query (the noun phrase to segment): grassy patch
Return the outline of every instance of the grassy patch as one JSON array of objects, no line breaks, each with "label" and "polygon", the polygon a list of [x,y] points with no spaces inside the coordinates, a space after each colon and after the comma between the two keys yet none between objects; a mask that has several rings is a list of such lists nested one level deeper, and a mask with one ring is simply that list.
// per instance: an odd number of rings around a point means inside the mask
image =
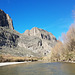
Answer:
[{"label": "grassy patch", "polygon": [[0,62],[17,62],[30,61],[38,61],[38,58],[36,57],[16,57],[9,55],[0,55]]}]

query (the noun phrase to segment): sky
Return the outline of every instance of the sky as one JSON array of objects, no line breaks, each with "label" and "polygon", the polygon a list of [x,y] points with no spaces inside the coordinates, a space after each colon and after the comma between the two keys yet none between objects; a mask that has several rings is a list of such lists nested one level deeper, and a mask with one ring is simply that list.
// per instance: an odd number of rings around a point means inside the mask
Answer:
[{"label": "sky", "polygon": [[24,33],[25,31],[25,30],[29,29],[29,30],[33,28],[33,27],[37,27],[48,31],[49,32],[51,32],[58,40],[59,38],[62,34],[62,33],[66,33],[68,31],[69,27],[72,23],[74,23],[73,15],[72,10],[74,10],[75,8],[75,0],[0,0],[0,9],[1,9],[11,17],[13,21],[13,25],[15,30],[21,33]]}]

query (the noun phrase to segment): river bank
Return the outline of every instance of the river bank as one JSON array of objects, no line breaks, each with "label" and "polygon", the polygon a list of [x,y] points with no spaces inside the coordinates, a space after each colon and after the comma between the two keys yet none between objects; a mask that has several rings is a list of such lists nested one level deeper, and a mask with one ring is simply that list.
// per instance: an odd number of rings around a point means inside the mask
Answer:
[{"label": "river bank", "polygon": [[[31,61],[25,61],[23,62],[4,62],[0,63],[0,66],[4,66],[13,65],[20,64],[24,64],[22,63],[26,64],[30,62],[33,62]],[[73,61],[64,61],[64,63],[74,63],[75,65],[75,62]],[[48,62],[47,60],[46,62],[44,61],[46,63],[48,63]],[[49,62],[49,63],[53,63],[54,62]]]},{"label": "river bank", "polygon": [[0,66],[4,66],[17,64],[21,64],[25,63],[25,64],[29,62],[26,61],[24,62],[6,62],[0,63]]},{"label": "river bank", "polygon": [[5,62],[19,62],[32,61],[33,62],[34,61],[38,61],[40,59],[36,57],[20,57],[8,55],[0,55],[0,63]]}]

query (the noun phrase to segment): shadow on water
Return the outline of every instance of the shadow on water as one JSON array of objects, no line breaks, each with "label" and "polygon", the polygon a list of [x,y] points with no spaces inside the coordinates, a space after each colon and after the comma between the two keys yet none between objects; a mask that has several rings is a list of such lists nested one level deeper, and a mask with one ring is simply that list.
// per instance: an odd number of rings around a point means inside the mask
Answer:
[{"label": "shadow on water", "polygon": [[0,67],[0,75],[75,75],[75,64],[67,63],[62,63],[58,62],[52,63],[46,63],[36,62],[34,63],[26,64],[14,65],[8,66]]}]

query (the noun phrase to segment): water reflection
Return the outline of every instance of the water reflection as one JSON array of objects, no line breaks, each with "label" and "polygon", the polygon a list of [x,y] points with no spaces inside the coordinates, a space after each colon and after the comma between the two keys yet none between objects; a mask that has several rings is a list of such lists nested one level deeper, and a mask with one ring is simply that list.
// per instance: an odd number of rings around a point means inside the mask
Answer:
[{"label": "water reflection", "polygon": [[8,66],[0,67],[0,75],[75,75],[75,64],[65,63],[32,63],[30,64],[26,64],[14,65]]}]

